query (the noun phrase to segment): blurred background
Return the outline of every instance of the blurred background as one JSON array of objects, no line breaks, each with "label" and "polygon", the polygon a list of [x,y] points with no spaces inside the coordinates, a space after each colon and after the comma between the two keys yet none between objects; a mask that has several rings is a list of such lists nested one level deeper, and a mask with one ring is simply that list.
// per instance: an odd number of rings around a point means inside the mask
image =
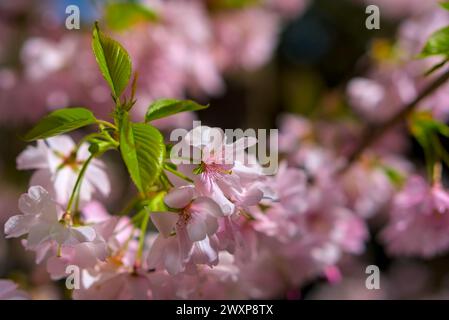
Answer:
[{"label": "blurred background", "polygon": [[[364,98],[351,93],[348,84],[355,79],[374,77],[380,70],[390,75],[404,67],[403,57],[412,57],[416,52],[402,53],[397,44],[402,38],[404,26],[428,18],[437,9],[437,1],[423,0],[272,0],[259,4],[250,4],[244,0],[141,1],[149,10],[139,13],[116,5],[117,1],[59,0],[0,0],[0,221],[2,226],[9,216],[18,213],[17,198],[26,190],[31,172],[17,171],[15,158],[27,145],[19,138],[42,116],[53,109],[70,106],[87,106],[98,116],[107,119],[113,107],[107,88],[97,68],[90,47],[92,24],[98,19],[103,30],[121,42],[131,55],[134,69],[138,72],[137,103],[133,111],[136,119],[141,119],[148,105],[155,99],[165,97],[189,98],[212,106],[198,114],[182,115],[162,121],[157,125],[165,132],[178,127],[191,127],[193,118],[200,119],[204,124],[224,128],[279,128],[282,115],[291,114],[303,116],[313,121],[337,123],[354,134],[345,135],[344,139],[356,139],[360,128],[372,120],[357,103]],[[343,280],[333,286],[320,278],[301,287],[301,298],[383,299],[448,298],[449,286],[447,275],[449,257],[443,256],[431,260],[388,258],[376,237],[381,218],[369,219],[372,236],[365,253],[359,257],[349,257],[342,262]],[[7,240],[0,236],[0,278],[12,278],[39,300],[68,298],[62,284],[49,279],[44,266],[34,264],[34,256],[24,251],[19,240]],[[106,160],[114,188],[107,204],[110,209],[120,207],[132,191],[129,184],[123,182],[126,172],[113,155],[106,154]],[[380,290],[366,291],[364,265],[375,264],[382,269],[382,286]],[[369,3],[379,5],[381,14],[380,30],[369,30],[364,26],[368,15],[364,11]],[[66,7],[75,4],[80,10],[80,29],[66,29]],[[422,154],[411,138],[405,141],[408,158],[415,163],[422,164]],[[328,142],[337,150],[344,145],[337,137]],[[368,98],[375,98],[376,91],[367,91]],[[449,18],[445,16],[439,20],[447,25]],[[390,79],[380,77],[387,87]]]}]

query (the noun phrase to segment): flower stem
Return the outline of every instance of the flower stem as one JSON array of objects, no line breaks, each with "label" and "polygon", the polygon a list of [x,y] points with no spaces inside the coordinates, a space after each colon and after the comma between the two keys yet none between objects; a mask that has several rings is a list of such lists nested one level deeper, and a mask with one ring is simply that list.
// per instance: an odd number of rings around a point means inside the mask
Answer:
[{"label": "flower stem", "polygon": [[81,169],[76,181],[69,200],[68,203],[66,210],[69,213],[73,203],[73,202],[77,193],[78,188],[79,188],[86,170],[90,162],[94,157],[94,156],[92,153],[87,160],[84,163]]},{"label": "flower stem", "polygon": [[347,162],[339,171],[340,174],[345,173],[360,156],[370,147],[388,132],[393,127],[399,123],[413,111],[421,101],[436,90],[448,80],[449,80],[449,70],[448,70],[437,78],[426,87],[423,90],[414,100],[399,108],[400,111],[388,121],[378,127],[368,126],[364,132],[362,141],[359,145],[349,157]]},{"label": "flower stem", "polygon": [[139,267],[140,266],[142,254],[143,254],[143,250],[144,246],[146,231],[147,229],[150,216],[150,212],[148,208],[149,207],[144,207],[145,213],[145,215],[142,221],[140,231],[139,242],[138,249],[136,257],[136,263]]},{"label": "flower stem", "polygon": [[113,124],[107,121],[97,119],[96,122],[97,124],[112,128],[112,129],[117,130],[118,130],[116,126]]},{"label": "flower stem", "polygon": [[164,169],[168,171],[182,179],[188,182],[193,183],[193,180],[188,177],[180,172],[174,169],[169,166],[164,166]]},{"label": "flower stem", "polygon": [[442,166],[441,162],[436,162],[433,167],[433,174],[432,181],[433,185],[439,185],[441,184],[442,176]]}]

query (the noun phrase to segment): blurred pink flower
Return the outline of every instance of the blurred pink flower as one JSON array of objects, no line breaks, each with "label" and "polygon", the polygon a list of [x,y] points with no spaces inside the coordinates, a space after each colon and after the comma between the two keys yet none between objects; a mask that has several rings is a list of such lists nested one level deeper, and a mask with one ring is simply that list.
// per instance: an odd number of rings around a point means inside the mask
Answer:
[{"label": "blurred pink flower", "polygon": [[268,10],[264,10],[258,7],[232,11],[226,11],[218,13],[213,17],[213,21],[215,37],[215,53],[218,64],[222,70],[236,69],[253,70],[260,67],[270,59],[277,44],[280,20],[278,16]]},{"label": "blurred pink flower", "polygon": [[388,224],[382,232],[381,236],[386,245],[388,252],[393,255],[415,255],[427,258],[440,254],[449,249],[449,194],[439,185],[430,186],[421,176],[411,176],[407,182],[403,190],[395,196],[390,214],[390,220]]},{"label": "blurred pink flower", "polygon": [[309,0],[265,0],[266,4],[265,5],[270,9],[274,10],[278,12],[283,16],[287,18],[293,18],[297,16],[303,12],[307,8],[311,1]]},{"label": "blurred pink flower", "polygon": [[371,218],[382,211],[389,208],[390,202],[395,193],[397,187],[391,177],[388,176],[388,171],[398,175],[397,179],[404,179],[412,172],[412,166],[407,160],[395,155],[390,155],[376,156],[367,154],[361,161],[353,165],[341,178],[341,185],[352,209],[363,218],[367,219]]},{"label": "blurred pink flower", "polygon": [[[399,108],[412,101],[429,82],[440,73],[446,71],[447,66],[432,75],[424,77],[425,72],[440,61],[438,58],[416,59],[417,55],[421,52],[429,36],[434,32],[449,24],[449,13],[441,9],[435,4],[435,10],[425,11],[420,15],[407,19],[401,24],[397,37],[397,45],[393,53],[393,57],[376,61],[366,76],[355,78],[348,83],[347,92],[350,104],[362,115],[370,121],[379,122],[384,122],[398,112]],[[444,85],[419,104],[419,108],[432,111],[433,115],[439,119],[445,121],[449,115],[448,94],[448,85]]]},{"label": "blurred pink flower", "polygon": [[19,290],[18,291],[18,286],[13,282],[9,280],[0,279],[0,300],[26,300],[30,299],[29,295],[23,291]]},{"label": "blurred pink flower", "polygon": [[393,0],[395,1],[387,0],[356,0],[361,2],[367,6],[370,5],[375,5],[379,7],[381,13],[390,18],[394,18],[396,19],[416,15],[438,6],[438,0],[428,0],[424,1],[420,0]]},{"label": "blurred pink flower", "polygon": [[89,269],[83,270],[81,278],[82,280],[82,288],[73,291],[73,299],[78,300],[147,300],[150,296],[150,282],[147,275],[140,271],[130,272],[125,270],[112,261],[106,263],[101,265],[94,269]]}]

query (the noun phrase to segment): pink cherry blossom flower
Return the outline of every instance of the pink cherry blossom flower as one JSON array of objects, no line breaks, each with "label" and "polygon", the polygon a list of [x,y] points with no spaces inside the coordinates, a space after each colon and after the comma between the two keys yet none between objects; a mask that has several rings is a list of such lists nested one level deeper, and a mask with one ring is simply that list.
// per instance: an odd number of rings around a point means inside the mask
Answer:
[{"label": "pink cherry blossom flower", "polygon": [[[257,235],[253,227],[249,222],[247,216],[237,215],[231,215],[219,220],[219,228],[217,232],[217,236],[219,240],[220,249],[226,251],[231,254],[240,261],[249,261],[253,259],[257,253]],[[247,212],[253,213],[253,210]]]},{"label": "pink cherry blossom flower", "polygon": [[[45,187],[55,198],[61,204],[66,204],[72,192],[79,173],[83,164],[90,155],[87,144],[83,144],[77,149],[73,140],[68,136],[62,136],[54,137],[44,140],[39,140],[36,146],[29,146],[17,157],[17,167],[22,170],[35,169],[37,170],[31,178],[30,185],[40,185]],[[80,189],[80,199],[82,202],[89,201],[95,191],[99,191],[104,196],[108,195],[110,191],[110,186],[108,178],[103,168],[103,163],[97,159],[93,159],[90,163],[85,173]]]},{"label": "pink cherry blossom flower", "polygon": [[134,242],[129,243],[133,238],[134,234],[132,225],[128,216],[119,218],[111,216],[101,204],[95,201],[87,204],[82,210],[82,216],[85,224],[91,226],[96,231],[96,236],[92,241],[68,246],[62,246],[59,250],[59,255],[56,254],[58,248],[54,245],[47,250],[54,251],[52,255],[50,251],[46,254],[51,256],[47,262],[47,270],[54,279],[66,277],[67,275],[65,270],[68,265],[75,265],[83,269],[91,270],[99,264],[109,259],[115,259],[119,255],[121,263],[132,266],[135,259],[135,254],[134,250],[123,251],[125,246],[134,246]]},{"label": "pink cherry blossom flower", "polygon": [[406,102],[410,101],[417,95],[417,89],[411,75],[403,70],[397,70],[389,68],[380,68],[367,78],[356,78],[351,80],[348,85],[348,94],[351,105],[355,107],[357,112],[372,121],[379,122],[383,122],[389,119],[399,111],[398,108]]},{"label": "pink cherry blossom flower", "polygon": [[193,160],[200,164],[193,177],[196,188],[200,195],[212,198],[216,202],[220,205],[222,211],[227,215],[234,213],[238,201],[241,205],[255,204],[262,199],[263,193],[256,190],[254,184],[263,176],[261,168],[256,164],[249,165],[245,162],[248,157],[246,156],[245,149],[254,145],[257,140],[253,137],[247,137],[241,138],[233,143],[225,143],[224,132],[217,128],[212,128],[205,126],[198,126],[191,130],[185,137],[186,142],[194,148]]},{"label": "pink cherry blossom flower", "polygon": [[312,136],[313,130],[312,124],[304,118],[290,114],[284,114],[279,117],[279,125],[280,129],[279,138],[279,151],[288,154],[292,154],[297,151],[299,147],[302,147],[302,142],[308,139],[307,138]]},{"label": "pink cherry blossom flower", "polygon": [[71,222],[66,221],[67,218],[59,207],[51,198],[48,192],[40,186],[32,186],[26,194],[22,195],[19,201],[19,208],[23,214],[13,216],[5,223],[5,234],[7,238],[18,237],[27,234],[27,238],[24,242],[25,247],[36,252],[36,262],[40,263],[47,258],[47,269],[53,278],[57,279],[66,276],[65,267],[70,264],[74,264],[84,268],[93,266],[100,260],[104,260],[108,255],[108,249],[105,240],[115,225],[113,220],[93,226],[73,226]]},{"label": "pink cherry blossom flower", "polygon": [[78,300],[148,300],[151,296],[151,284],[147,275],[139,270],[138,271],[130,272],[123,267],[119,261],[110,260],[94,268],[83,270],[81,276],[81,288],[73,291],[73,299]]},{"label": "pink cherry blossom flower", "polygon": [[53,200],[48,192],[43,188],[39,186],[34,186],[29,189],[28,193],[21,196],[19,202],[19,209],[23,214],[10,217],[5,225],[5,233],[7,238],[19,237],[28,233],[27,242],[27,247],[32,249],[46,242],[53,241],[59,244],[74,244],[88,241],[92,241],[95,237],[95,231],[92,227],[82,226],[78,227],[66,226],[60,222],[63,217],[63,212]]},{"label": "pink cherry blossom flower", "polygon": [[[433,10],[425,10],[419,15],[406,20],[400,26],[397,37],[397,45],[388,58],[380,57],[375,60],[373,66],[366,76],[351,80],[348,85],[347,92],[351,104],[355,110],[371,121],[382,122],[390,118],[399,111],[400,107],[413,100],[428,83],[441,72],[447,70],[446,66],[428,77],[421,76],[433,66],[440,62],[439,58],[419,59],[414,59],[422,50],[431,34],[449,24],[449,12],[440,9],[437,5],[433,4]],[[425,110],[431,110],[434,116],[445,121],[449,115],[449,109],[447,105],[447,85],[444,85],[433,94],[422,101],[418,107]],[[376,50],[374,49],[373,54],[376,58]]]},{"label": "pink cherry blossom flower", "polygon": [[[218,229],[218,218],[223,217],[223,213],[218,205],[212,200],[206,197],[194,197],[194,190],[193,185],[172,190],[165,198],[165,202],[169,207],[180,210],[177,212],[153,212],[150,217],[160,233],[153,245],[148,258],[148,265],[154,268],[160,266],[166,269],[171,274],[175,274],[183,271],[187,268],[191,270],[197,264],[215,265],[218,261],[218,241],[215,234]],[[176,234],[171,234],[174,229]]]},{"label": "pink cherry blossom flower", "polygon": [[341,177],[341,184],[350,206],[354,212],[364,218],[371,218],[390,206],[390,202],[396,191],[396,186],[392,178],[388,176],[388,170],[398,175],[398,178],[405,178],[412,170],[411,164],[401,157],[394,155],[385,155],[380,157],[376,157],[366,154],[362,160],[352,166],[353,167]]},{"label": "pink cherry blossom flower", "polygon": [[449,238],[448,234],[449,226],[449,195],[445,189],[439,184],[431,186],[420,176],[415,175],[409,178],[403,190],[395,196],[390,213],[390,220],[385,228],[382,232],[382,238],[386,245],[389,253],[393,255],[416,255],[428,258],[440,254],[449,249]]},{"label": "pink cherry blossom flower", "polygon": [[29,295],[23,291],[22,290],[18,290],[18,286],[13,282],[9,280],[0,279],[0,300],[26,300],[30,299]]},{"label": "pink cherry blossom flower", "polygon": [[279,28],[280,20],[278,16],[270,11],[255,7],[250,7],[245,9],[220,12],[213,17],[214,30],[215,36],[215,45],[216,59],[221,68],[225,70],[239,69],[254,70],[267,62],[270,58],[277,43],[277,37]]},{"label": "pink cherry blossom flower", "polygon": [[301,13],[307,8],[310,3],[310,0],[266,0],[266,6],[271,9],[275,10],[287,18],[293,18]]}]

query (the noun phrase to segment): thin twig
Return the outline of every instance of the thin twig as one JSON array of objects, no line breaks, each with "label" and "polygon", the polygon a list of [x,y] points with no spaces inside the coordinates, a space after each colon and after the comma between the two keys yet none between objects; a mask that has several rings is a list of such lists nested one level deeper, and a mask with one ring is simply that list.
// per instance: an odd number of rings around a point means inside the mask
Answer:
[{"label": "thin twig", "polygon": [[364,131],[362,142],[348,158],[347,162],[339,171],[340,174],[344,174],[362,154],[392,128],[394,127],[410,114],[422,100],[435,91],[449,79],[449,70],[448,70],[433,81],[411,102],[401,107],[399,112],[389,120],[383,124],[377,127],[370,126]]}]

